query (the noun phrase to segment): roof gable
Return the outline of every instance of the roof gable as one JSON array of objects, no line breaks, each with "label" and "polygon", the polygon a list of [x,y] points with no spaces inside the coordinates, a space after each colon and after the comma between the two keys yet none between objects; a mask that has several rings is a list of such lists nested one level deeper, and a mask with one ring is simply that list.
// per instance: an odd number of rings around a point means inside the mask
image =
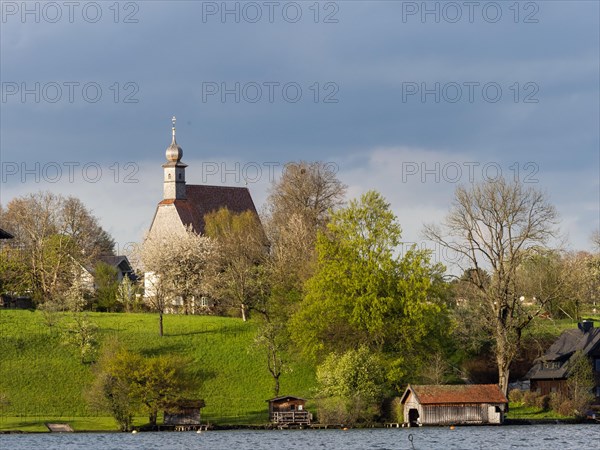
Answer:
[{"label": "roof gable", "polygon": [[288,401],[292,400],[307,401],[303,398],[302,398],[294,396],[280,396],[265,401],[270,402],[274,402],[276,403],[282,401]]},{"label": "roof gable", "polygon": [[250,211],[258,215],[249,191],[247,187],[234,187],[203,185],[186,185],[186,199],[169,199],[161,201],[158,205],[173,205],[184,226],[191,226],[195,232],[201,234],[204,232],[205,224],[204,219],[205,215],[223,208],[225,208],[235,213],[241,213],[246,211]]},{"label": "roof gable", "polygon": [[579,329],[572,329],[564,331],[555,342],[551,345],[542,358],[546,361],[563,359],[565,356],[567,357],[580,350],[587,354],[592,350],[594,346],[600,342],[600,328],[593,328],[586,332]]},{"label": "roof gable", "polygon": [[502,404],[508,402],[504,395],[497,384],[477,384],[475,385],[409,385],[402,397],[402,401],[404,404],[411,392],[420,404],[440,404],[485,403]]}]

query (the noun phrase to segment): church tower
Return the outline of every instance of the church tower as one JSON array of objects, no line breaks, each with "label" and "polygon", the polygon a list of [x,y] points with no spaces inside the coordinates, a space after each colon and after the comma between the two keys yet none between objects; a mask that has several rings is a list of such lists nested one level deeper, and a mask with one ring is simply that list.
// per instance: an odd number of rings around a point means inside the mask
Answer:
[{"label": "church tower", "polygon": [[161,166],[164,168],[163,194],[163,200],[181,200],[186,199],[185,168],[188,166],[180,161],[183,155],[182,148],[176,143],[176,131],[175,126],[176,118],[172,117],[172,142],[166,151],[166,156],[167,162]]}]

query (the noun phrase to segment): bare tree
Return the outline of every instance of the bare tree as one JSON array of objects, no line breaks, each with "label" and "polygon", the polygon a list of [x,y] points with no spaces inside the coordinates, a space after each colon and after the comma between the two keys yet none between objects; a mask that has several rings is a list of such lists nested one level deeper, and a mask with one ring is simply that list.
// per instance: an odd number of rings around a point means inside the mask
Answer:
[{"label": "bare tree", "polygon": [[324,162],[301,162],[287,164],[281,178],[272,185],[268,201],[268,209],[265,227],[272,249],[273,276],[288,286],[298,289],[311,276],[317,232],[323,229],[329,220],[330,212],[343,205],[346,187],[336,176],[335,166]]},{"label": "bare tree", "polygon": [[[500,178],[475,184],[469,189],[461,186],[456,189],[454,201],[442,227],[431,225],[425,227],[424,234],[427,238],[446,248],[450,249],[462,257],[462,268],[474,269],[470,281],[481,293],[493,325],[494,346],[500,386],[506,395],[508,387],[510,366],[520,347],[522,332],[545,307],[542,301],[532,309],[521,308],[521,294],[518,279],[518,270],[527,257],[545,247],[550,239],[556,236],[557,212],[542,192],[518,182],[509,182]],[[486,271],[490,276],[489,283],[480,275]]]},{"label": "bare tree", "polygon": [[600,253],[600,229],[596,229],[592,234],[591,239],[593,245],[594,245],[596,253]]},{"label": "bare tree", "polygon": [[27,263],[27,273],[36,299],[41,302],[59,297],[70,285],[77,267],[89,264],[99,254],[112,254],[114,245],[112,238],[102,229],[97,220],[78,198],[56,195],[46,191],[13,199],[2,213],[2,220],[15,236],[14,241],[20,246],[20,250]]}]

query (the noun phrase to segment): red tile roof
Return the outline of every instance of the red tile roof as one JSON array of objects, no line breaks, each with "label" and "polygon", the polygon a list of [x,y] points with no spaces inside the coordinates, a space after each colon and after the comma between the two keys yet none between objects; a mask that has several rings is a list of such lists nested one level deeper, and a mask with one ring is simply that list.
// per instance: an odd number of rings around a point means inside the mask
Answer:
[{"label": "red tile roof", "polygon": [[413,392],[420,404],[437,404],[488,403],[494,404],[501,403],[509,403],[497,384],[477,384],[475,385],[409,385],[402,398],[404,403],[409,392]]},{"label": "red tile roof", "polygon": [[247,187],[235,187],[200,185],[186,185],[186,200],[174,200],[170,199],[161,201],[159,205],[173,204],[175,207],[184,225],[191,225],[195,232],[200,233],[204,233],[204,216],[209,213],[217,211],[224,207],[235,213],[241,213],[249,210],[257,214],[257,212],[249,191]]}]

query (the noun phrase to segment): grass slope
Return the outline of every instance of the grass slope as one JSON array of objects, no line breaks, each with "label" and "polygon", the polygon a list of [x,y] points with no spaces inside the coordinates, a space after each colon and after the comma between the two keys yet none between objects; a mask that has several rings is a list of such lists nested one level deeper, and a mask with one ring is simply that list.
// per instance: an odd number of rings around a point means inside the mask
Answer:
[{"label": "grass slope", "polygon": [[[163,354],[178,354],[192,359],[191,369],[202,381],[199,396],[205,399],[207,405],[202,412],[204,420],[221,424],[266,422],[268,417],[266,399],[272,397],[272,379],[266,367],[266,357],[263,351],[253,345],[256,329],[255,323],[243,323],[238,319],[208,316],[165,316],[165,337],[158,337],[157,315],[147,314],[125,314],[89,313],[90,319],[99,326],[100,340],[114,334],[131,350],[147,356]],[[9,405],[0,405],[0,429],[20,429],[32,431],[43,431],[43,422],[65,420],[74,422],[75,429],[115,429],[114,421],[105,418],[88,419],[98,414],[87,407],[85,393],[93,378],[90,366],[81,364],[74,349],[62,345],[59,333],[47,326],[40,312],[0,310],[0,393],[7,395]],[[309,397],[315,382],[314,368],[297,362],[291,364],[289,372],[281,377],[281,393]],[[145,418],[140,417],[135,424],[144,423]],[[70,318],[65,314],[61,319],[63,323]]]}]

